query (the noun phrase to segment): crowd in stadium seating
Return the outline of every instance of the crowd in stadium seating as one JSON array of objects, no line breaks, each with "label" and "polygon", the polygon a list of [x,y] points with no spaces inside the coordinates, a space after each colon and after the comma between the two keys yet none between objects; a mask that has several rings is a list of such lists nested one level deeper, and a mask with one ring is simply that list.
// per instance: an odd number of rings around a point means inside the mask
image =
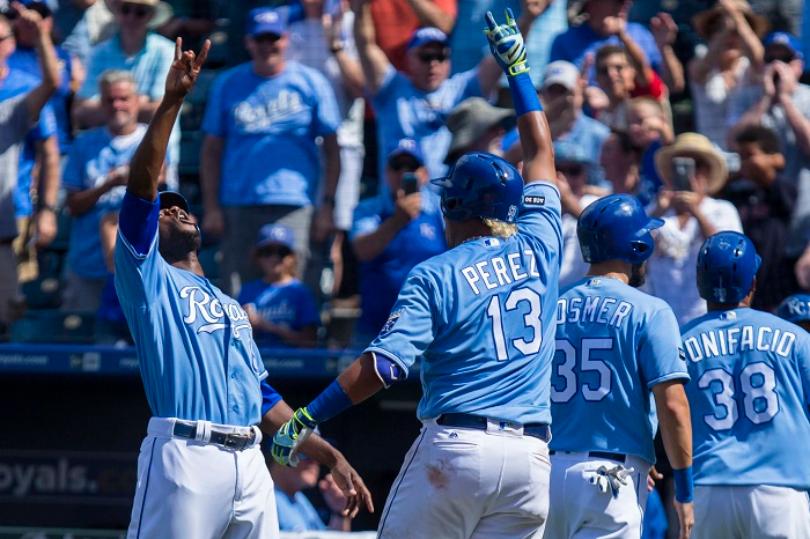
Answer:
[{"label": "crowd in stadium seating", "polygon": [[[380,329],[411,266],[446,249],[436,187],[428,180],[442,176],[464,151],[489,151],[520,164],[514,115],[494,61],[484,53],[484,12],[513,8],[526,39],[532,73],[554,137],[558,175],[562,179],[565,249],[560,282],[570,284],[587,270],[576,244],[576,218],[586,205],[609,192],[633,193],[665,222],[649,265],[647,290],[669,302],[682,323],[706,310],[694,284],[697,248],[705,237],[724,228],[747,233],[764,259],[754,306],[771,311],[788,294],[810,287],[810,88],[801,82],[810,38],[802,29],[802,1],[688,0],[677,2],[610,0],[253,0],[240,2],[172,0],[25,0],[53,36],[60,80],[34,128],[9,142],[14,154],[3,153],[2,208],[13,206],[17,224],[6,214],[0,232],[0,319],[6,336],[20,341],[47,339],[47,311],[58,324],[70,313],[90,322],[77,333],[76,342],[125,342],[129,339],[112,283],[111,257],[129,161],[162,94],[177,35],[192,46],[208,35],[215,42],[209,62],[174,131],[163,174],[166,188],[179,189],[191,199],[205,239],[200,258],[209,276],[244,304],[263,346],[362,346]],[[44,81],[36,33],[8,6],[0,20],[0,112]],[[43,327],[36,332],[22,322],[34,312]]]}]

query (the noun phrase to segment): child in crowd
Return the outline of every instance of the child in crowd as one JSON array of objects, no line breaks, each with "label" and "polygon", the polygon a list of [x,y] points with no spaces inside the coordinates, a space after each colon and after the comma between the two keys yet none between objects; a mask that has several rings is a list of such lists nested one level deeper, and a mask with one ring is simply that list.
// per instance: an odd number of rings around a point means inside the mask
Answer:
[{"label": "child in crowd", "polygon": [[260,229],[258,242],[255,247],[255,259],[263,275],[260,279],[244,284],[237,301],[245,308],[254,331],[254,339],[259,346],[272,347],[288,346],[297,347],[315,346],[316,342],[316,333],[319,321],[315,301],[312,294],[306,286],[296,278],[297,258],[294,251],[294,239],[292,230],[286,226],[275,224],[267,224]]},{"label": "child in crowd", "polygon": [[636,194],[643,205],[649,204],[655,197],[661,185],[661,180],[655,168],[654,154],[663,146],[671,143],[674,139],[673,132],[662,106],[658,101],[650,97],[636,97],[629,101],[627,111],[628,134],[633,145],[642,152],[640,170],[640,184]]}]

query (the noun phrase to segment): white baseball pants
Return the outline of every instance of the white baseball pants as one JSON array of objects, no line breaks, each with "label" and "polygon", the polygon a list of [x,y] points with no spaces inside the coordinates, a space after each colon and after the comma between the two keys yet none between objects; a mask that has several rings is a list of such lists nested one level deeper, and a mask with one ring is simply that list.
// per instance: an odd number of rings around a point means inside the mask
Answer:
[{"label": "white baseball pants", "polygon": [[785,487],[763,485],[761,486],[696,486],[694,502],[695,510],[695,524],[692,539],[810,539],[810,499],[807,492]]},{"label": "white baseball pants", "polygon": [[525,539],[541,537],[548,512],[548,497],[550,466],[547,444],[538,438],[522,435],[522,429],[499,428],[494,421],[487,430],[441,426],[431,420],[425,421],[419,436],[408,452],[400,472],[393,485],[381,517],[378,533],[380,539],[424,539],[431,538],[454,539]]},{"label": "white baseball pants", "polygon": [[279,538],[279,532],[273,485],[262,453],[259,448],[260,436],[253,446],[239,451],[228,449],[218,445],[188,439],[172,437],[175,419],[153,418],[149,420],[148,433],[141,446],[137,470],[137,485],[127,539],[182,538],[194,539],[221,538]]},{"label": "white baseball pants", "polygon": [[[641,535],[643,515],[647,497],[647,479],[650,463],[634,456],[627,456],[624,463],[610,459],[589,457],[587,452],[557,452],[550,457],[552,463],[549,518],[544,537],[548,539],[639,539]],[[620,486],[614,494],[610,488],[602,492],[595,483],[598,469],[603,466],[609,469],[615,468],[618,464],[635,470],[626,477],[626,484]]]}]

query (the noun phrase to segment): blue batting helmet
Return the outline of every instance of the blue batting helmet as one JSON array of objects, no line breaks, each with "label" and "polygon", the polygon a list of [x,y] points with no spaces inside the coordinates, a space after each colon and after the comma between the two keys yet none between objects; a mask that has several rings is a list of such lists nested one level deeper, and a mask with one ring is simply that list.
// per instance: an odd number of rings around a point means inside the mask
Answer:
[{"label": "blue batting helmet", "polygon": [[780,317],[790,322],[795,323],[810,321],[810,293],[799,293],[787,297],[779,306],[776,314]]},{"label": "blue batting helmet", "polygon": [[469,153],[462,156],[456,163],[447,177],[432,181],[443,188],[441,198],[442,212],[447,219],[459,221],[475,218],[488,218],[510,223],[516,222],[523,194],[523,180],[518,171],[509,163],[503,159],[494,155],[485,153]]},{"label": "blue batting helmet", "polygon": [[732,231],[725,231],[714,234],[705,240],[700,249],[697,262],[697,284],[700,296],[708,301],[723,304],[737,304],[750,293],[754,278],[761,264],[761,260],[751,240],[743,234]]},{"label": "blue batting helmet", "polygon": [[662,220],[649,217],[636,197],[625,194],[614,194],[600,199],[590,204],[580,215],[577,226],[577,234],[584,260],[589,263],[597,263],[609,260],[621,260],[631,264],[640,264],[650,257],[654,249],[654,240],[650,232],[664,224]]}]

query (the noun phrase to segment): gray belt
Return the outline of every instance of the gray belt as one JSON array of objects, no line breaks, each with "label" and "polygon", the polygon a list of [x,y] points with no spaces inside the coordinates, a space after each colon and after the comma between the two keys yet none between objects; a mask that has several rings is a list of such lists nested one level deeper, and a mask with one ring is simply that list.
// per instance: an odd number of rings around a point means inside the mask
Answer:
[{"label": "gray belt", "polygon": [[[210,436],[207,442],[219,445],[227,448],[237,450],[242,450],[252,446],[256,441],[256,433],[254,429],[250,427],[244,427],[245,433],[232,432],[232,428],[225,429],[212,424],[211,429]],[[197,421],[190,421],[176,420],[173,430],[173,435],[177,437],[195,440],[198,440]]]}]

